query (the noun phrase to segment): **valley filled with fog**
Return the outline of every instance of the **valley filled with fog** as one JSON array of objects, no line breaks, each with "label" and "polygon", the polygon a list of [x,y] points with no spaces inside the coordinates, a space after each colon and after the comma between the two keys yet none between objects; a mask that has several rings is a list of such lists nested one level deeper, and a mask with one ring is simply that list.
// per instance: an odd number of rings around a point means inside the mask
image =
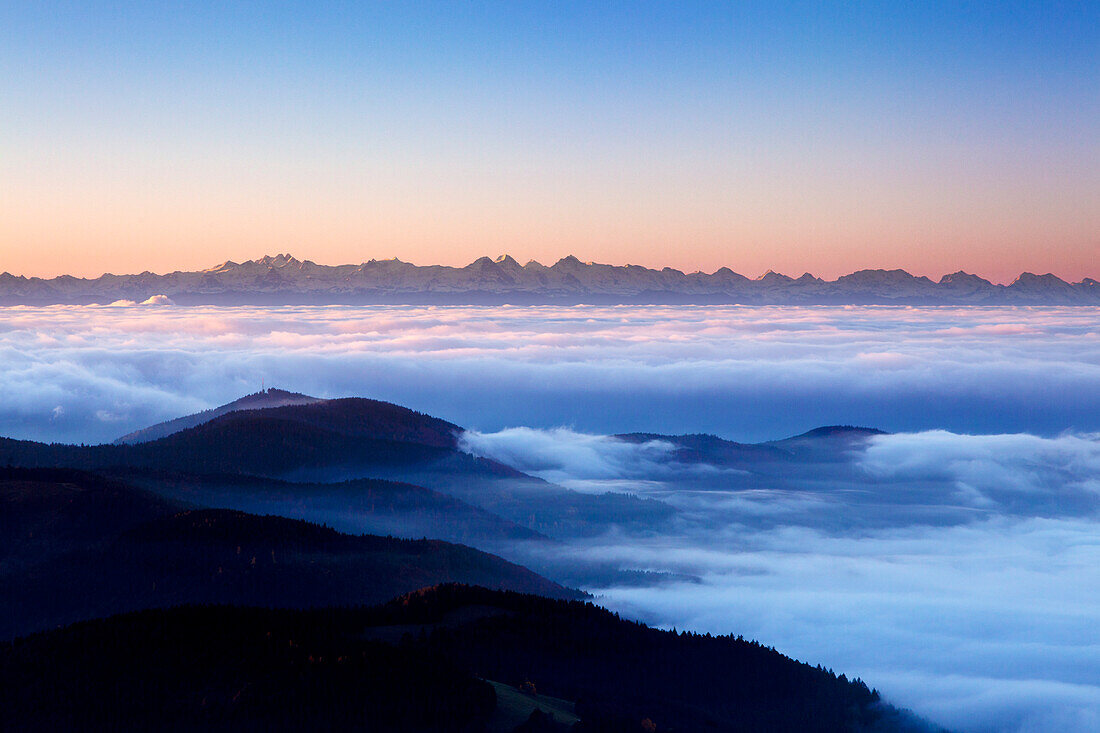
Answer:
[{"label": "valley filled with fog", "polygon": [[[658,439],[642,444],[563,430],[514,429],[465,437],[471,450],[583,491],[628,491],[669,503],[678,510],[668,523],[650,532],[616,532],[571,543],[568,560],[579,567],[592,563],[668,575],[601,584],[599,577],[579,583],[611,609],[667,627],[747,635],[803,660],[816,660],[876,682],[891,702],[912,708],[937,722],[959,731],[1094,730],[1100,719],[1100,511],[1100,441],[1095,436],[963,435],[939,431],[826,440],[825,456],[802,451],[794,462],[749,456],[733,461],[680,460],[673,445]],[[537,554],[525,562],[538,568]]]},{"label": "valley filled with fog", "polygon": [[751,637],[799,659],[858,675],[880,689],[886,699],[959,731],[1095,730],[1100,724],[1100,310],[1095,308],[727,307],[191,307],[132,305],[0,308],[0,435],[31,440],[98,443],[274,385],[319,397],[360,396],[393,402],[461,425],[461,449],[583,494],[625,493],[660,502],[659,519],[616,526],[613,516],[602,517],[599,531],[576,534],[554,545],[518,539],[487,548],[589,592],[610,609],[663,626]]}]

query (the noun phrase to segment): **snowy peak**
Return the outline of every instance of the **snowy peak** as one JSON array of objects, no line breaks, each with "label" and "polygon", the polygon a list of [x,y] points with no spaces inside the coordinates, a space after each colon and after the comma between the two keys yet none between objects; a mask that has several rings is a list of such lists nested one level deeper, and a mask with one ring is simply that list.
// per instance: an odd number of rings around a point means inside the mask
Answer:
[{"label": "snowy peak", "polygon": [[1039,304],[1052,301],[1065,302],[1073,302],[1088,298],[1089,292],[1086,288],[1073,286],[1050,273],[1039,275],[1028,272],[1024,272],[1006,288],[1006,292],[1013,301],[1032,304]]},{"label": "snowy peak", "polygon": [[483,256],[466,266],[464,269],[471,270],[490,268],[497,267],[497,262],[487,256]]},{"label": "snowy peak", "polygon": [[208,304],[585,304],[768,304],[1043,305],[1100,305],[1100,283],[1089,277],[1071,285],[1052,274],[1023,273],[1009,285],[1000,285],[962,271],[944,275],[938,282],[897,269],[865,269],[828,281],[806,272],[796,279],[770,270],[753,281],[725,266],[710,274],[699,272],[685,273],[677,269],[584,262],[570,254],[548,267],[532,259],[522,266],[512,256],[482,257],[463,267],[434,265],[418,266],[395,258],[336,266],[320,265],[282,252],[239,263],[229,260],[206,270],[157,274],[106,275],[93,279],[62,276],[51,279],[28,278],[5,273],[0,276],[0,305],[86,304],[125,301],[142,302],[159,295],[179,305]]},{"label": "snowy peak", "polygon": [[957,285],[962,285],[962,284],[979,286],[988,286],[992,287],[992,283],[978,276],[962,271],[957,272],[945,275],[940,279],[939,284],[944,285],[948,284]]},{"label": "snowy peak", "polygon": [[301,262],[288,253],[273,256],[267,255],[255,261],[256,264],[277,268],[301,266]]},{"label": "snowy peak", "polygon": [[215,274],[230,271],[240,266],[235,262],[228,260],[222,264],[206,270],[201,271],[204,273],[210,273]]},{"label": "snowy peak", "polygon": [[770,270],[769,270],[757,278],[756,277],[756,282],[769,285],[786,284],[793,282],[793,278],[783,274]]},{"label": "snowy peak", "polygon": [[1070,285],[1049,272],[1041,276],[1030,272],[1024,272],[1016,278],[1010,286],[1011,287],[1044,288],[1059,288]]},{"label": "snowy peak", "polygon": [[573,269],[583,267],[583,263],[578,258],[573,255],[567,255],[552,266],[555,269]]}]

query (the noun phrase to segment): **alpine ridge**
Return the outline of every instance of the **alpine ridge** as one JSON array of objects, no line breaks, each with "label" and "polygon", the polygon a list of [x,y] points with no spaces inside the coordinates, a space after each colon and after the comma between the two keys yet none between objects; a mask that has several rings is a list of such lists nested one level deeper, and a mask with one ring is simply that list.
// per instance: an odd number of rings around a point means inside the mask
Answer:
[{"label": "alpine ridge", "polygon": [[724,267],[709,273],[583,262],[571,254],[549,267],[532,260],[523,266],[507,255],[480,258],[463,268],[438,265],[420,266],[394,259],[333,266],[316,264],[284,253],[239,263],[230,261],[202,271],[120,275],[106,274],[90,280],[65,275],[49,279],[0,273],[0,306],[22,305],[139,303],[145,305],[409,304],[493,305],[498,304],[686,304],[849,305],[1100,305],[1100,282],[1090,277],[1071,284],[1051,274],[1023,273],[1009,285],[996,284],[972,274],[957,271],[936,281],[901,270],[866,269],[827,282],[808,273],[796,278],[770,271],[753,280]]}]

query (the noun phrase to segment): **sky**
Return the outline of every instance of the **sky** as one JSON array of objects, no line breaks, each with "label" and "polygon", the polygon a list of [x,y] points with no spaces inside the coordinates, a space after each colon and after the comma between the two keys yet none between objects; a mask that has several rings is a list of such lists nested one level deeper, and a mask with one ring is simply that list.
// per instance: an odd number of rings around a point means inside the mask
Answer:
[{"label": "sky", "polygon": [[284,251],[328,265],[395,257],[421,264],[463,265],[485,254],[553,262],[567,254],[602,262],[712,271],[723,265],[753,277],[769,269],[831,278],[864,267],[899,267],[935,278],[962,269],[1005,283],[1022,271],[1051,272],[1068,280],[1100,275],[1094,263],[1100,244],[1100,5],[1086,2],[432,3],[2,2],[0,18],[0,271],[43,276],[199,269]]}]

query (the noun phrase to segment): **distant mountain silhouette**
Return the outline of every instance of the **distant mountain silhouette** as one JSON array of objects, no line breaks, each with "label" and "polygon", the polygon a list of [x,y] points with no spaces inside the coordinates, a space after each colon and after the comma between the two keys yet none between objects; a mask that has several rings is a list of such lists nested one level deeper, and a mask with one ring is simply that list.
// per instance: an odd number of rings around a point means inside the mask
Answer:
[{"label": "distant mountain silhouette", "polygon": [[804,462],[811,458],[840,457],[843,451],[876,435],[886,435],[882,430],[851,426],[822,426],[789,438],[761,443],[739,443],[708,434],[668,435],[653,433],[633,433],[614,435],[616,439],[638,444],[658,441],[675,447],[669,458],[686,463],[706,463],[718,466],[754,466],[776,462]]},{"label": "distant mountain silhouette", "polygon": [[792,440],[841,437],[848,438],[858,438],[879,435],[886,435],[885,431],[873,428],[845,425],[821,426],[786,440]]},{"label": "distant mountain silhouette", "polygon": [[322,525],[287,518],[216,509],[181,509],[143,490],[75,471],[0,469],[0,500],[4,509],[0,583],[6,590],[0,597],[0,638],[74,621],[123,611],[188,603],[225,603],[287,607],[306,607],[375,603],[416,588],[451,581],[533,592],[552,597],[576,597],[580,595],[494,555],[437,540],[402,540],[389,537],[345,535]]},{"label": "distant mountain silhouette", "polygon": [[763,645],[737,638],[661,631],[625,620],[591,604],[445,584],[409,594],[375,608],[283,611],[218,607],[150,611],[85,623],[0,646],[0,727],[17,728],[267,730],[496,730],[498,697],[484,680],[550,696],[574,706],[578,731],[711,731],[750,732],[933,731],[916,718],[886,705],[863,682],[794,661]]},{"label": "distant mountain silhouette", "polygon": [[128,302],[155,305],[168,301],[180,304],[497,304],[580,303],[603,304],[969,304],[1100,305],[1100,285],[1090,277],[1070,284],[1050,274],[1023,273],[1010,285],[1000,285],[961,271],[935,281],[900,270],[866,269],[826,282],[807,273],[796,279],[771,271],[753,280],[725,268],[710,273],[586,263],[571,255],[548,267],[533,261],[522,266],[507,254],[494,260],[485,256],[464,267],[419,266],[397,260],[373,260],[357,265],[324,266],[282,254],[239,263],[229,261],[207,270],[164,274],[106,275],[91,280],[66,276],[46,279],[0,274],[0,305]]},{"label": "distant mountain silhouette", "polygon": [[786,453],[768,445],[741,443],[724,439],[708,434],[666,435],[654,433],[629,433],[612,436],[626,442],[641,444],[657,441],[670,444],[676,448],[671,458],[683,462],[703,462],[722,465],[730,462],[772,460],[788,457]]}]

